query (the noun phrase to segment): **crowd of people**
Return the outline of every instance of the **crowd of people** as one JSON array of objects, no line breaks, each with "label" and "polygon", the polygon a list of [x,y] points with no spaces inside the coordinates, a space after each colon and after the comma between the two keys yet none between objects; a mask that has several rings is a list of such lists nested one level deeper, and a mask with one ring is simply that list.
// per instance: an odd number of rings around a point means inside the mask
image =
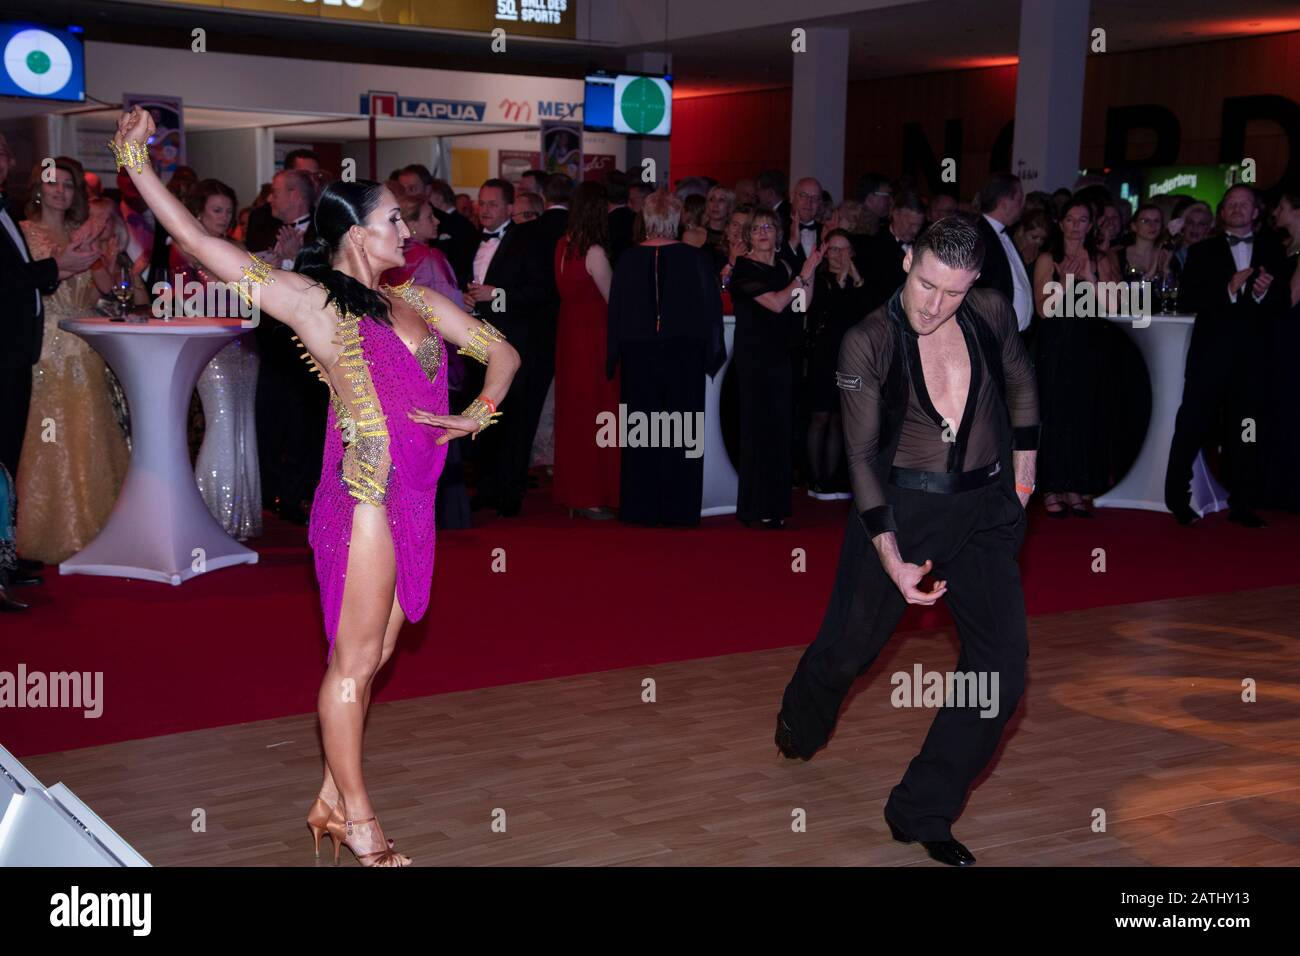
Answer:
[{"label": "crowd of people", "polygon": [[[685,527],[699,522],[704,463],[676,443],[598,441],[602,414],[703,416],[706,383],[725,363],[723,315],[735,314],[733,364],[739,409],[737,518],[754,528],[779,529],[791,515],[796,488],[821,501],[851,499],[836,374],[839,346],[848,329],[885,304],[905,280],[904,259],[921,233],[946,216],[965,216],[978,227],[986,251],[977,286],[996,289],[1009,300],[1035,365],[1043,419],[1038,488],[1052,517],[1091,516],[1093,498],[1120,478],[1142,438],[1145,387],[1126,341],[1113,325],[1052,314],[1051,284],[1150,281],[1198,318],[1167,479],[1167,506],[1182,523],[1194,522],[1187,487],[1196,452],[1222,444],[1235,521],[1259,527],[1256,504],[1295,507],[1298,440],[1267,391],[1295,355],[1293,323],[1300,300],[1300,195],[1285,192],[1271,205],[1247,185],[1233,186],[1216,209],[1189,196],[1165,195],[1134,207],[1097,181],[1026,195],[1013,174],[993,174],[973,198],[922,194],[912,182],[869,173],[838,203],[818,180],[770,170],[727,186],[706,177],[680,178],[671,190],[613,170],[604,180],[575,183],[566,175],[530,169],[516,182],[489,178],[471,199],[417,164],[393,170],[386,180],[408,231],[404,266],[383,273],[388,286],[413,279],[501,330],[523,362],[495,427],[466,451],[453,442],[437,493],[437,522],[444,528],[466,527],[477,508],[517,516],[540,462],[551,472],[550,497],[575,517]],[[58,563],[88,544],[108,518],[127,468],[131,419],[112,373],[82,339],[58,329],[58,320],[87,314],[124,287],[143,306],[158,283],[212,282],[212,275],[172,243],[124,172],[110,189],[72,158],[58,157],[52,182],[31,170],[23,216],[6,211],[5,307],[24,313],[0,355],[0,392],[6,408],[0,439],[0,584],[32,584],[42,563]],[[261,535],[264,508],[298,524],[307,520],[323,454],[328,400],[287,324],[265,315],[253,334],[236,338],[211,361],[197,384],[205,424],[195,477],[213,515],[241,541]],[[242,207],[230,186],[180,166],[166,184],[209,234],[230,239],[275,268],[289,269],[314,238],[316,201],[333,178],[310,150],[296,150],[250,205]],[[484,372],[452,353],[445,366],[453,405],[479,393]],[[1250,442],[1220,436],[1243,418],[1267,423]],[[0,180],[12,171],[13,153],[0,140]]]}]

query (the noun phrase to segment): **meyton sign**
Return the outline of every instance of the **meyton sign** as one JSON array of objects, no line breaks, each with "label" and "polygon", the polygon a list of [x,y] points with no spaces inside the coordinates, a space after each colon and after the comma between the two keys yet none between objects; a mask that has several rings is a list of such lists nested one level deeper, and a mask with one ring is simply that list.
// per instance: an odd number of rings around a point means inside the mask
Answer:
[{"label": "meyton sign", "polygon": [[321,19],[368,23],[399,28],[414,27],[487,33],[499,27],[511,34],[570,39],[575,37],[575,0],[152,0],[165,5],[199,6],[293,17],[311,16]]}]

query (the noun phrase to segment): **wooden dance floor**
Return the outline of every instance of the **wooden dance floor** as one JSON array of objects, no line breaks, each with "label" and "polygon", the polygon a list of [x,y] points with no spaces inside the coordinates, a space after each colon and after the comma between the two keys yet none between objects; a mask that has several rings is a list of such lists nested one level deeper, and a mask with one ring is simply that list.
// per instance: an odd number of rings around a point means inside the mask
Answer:
[{"label": "wooden dance floor", "polygon": [[[387,835],[419,865],[936,865],[917,847],[893,843],[880,816],[884,801],[920,744],[935,711],[891,707],[890,674],[954,668],[956,637],[941,631],[897,635],[849,700],[830,744],[808,763],[780,758],[771,739],[781,691],[802,649],[795,647],[600,673],[374,705],[367,737],[368,786]],[[1031,617],[1029,688],[998,755],[953,831],[985,865],[1300,865],[1300,587],[1292,586]],[[319,784],[319,739],[313,714],[30,757],[24,762],[47,786],[62,780],[155,865],[315,865],[304,817]],[[191,832],[195,809],[206,814],[206,832]],[[796,809],[806,812],[806,833],[791,830]],[[642,702],[645,679],[655,681],[655,703]],[[1245,680],[1254,681],[1256,702],[1242,701]],[[345,848],[340,861],[357,865]]]}]

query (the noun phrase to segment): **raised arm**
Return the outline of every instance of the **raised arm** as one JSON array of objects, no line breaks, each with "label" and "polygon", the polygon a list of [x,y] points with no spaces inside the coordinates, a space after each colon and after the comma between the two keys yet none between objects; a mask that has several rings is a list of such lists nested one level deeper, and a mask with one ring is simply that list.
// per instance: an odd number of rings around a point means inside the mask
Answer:
[{"label": "raised arm", "polygon": [[324,342],[313,342],[313,319],[325,317],[325,293],[311,281],[295,273],[257,265],[251,255],[226,239],[210,235],[176,197],[169,192],[147,160],[147,141],[155,129],[151,115],[137,106],[119,118],[118,129],[113,141],[119,149],[132,148],[144,161],[126,165],[130,176],[144,200],[181,250],[222,281],[236,283],[246,279],[246,270],[265,277],[266,281],[257,283],[256,298],[259,308],[271,314],[294,330],[314,354]]}]

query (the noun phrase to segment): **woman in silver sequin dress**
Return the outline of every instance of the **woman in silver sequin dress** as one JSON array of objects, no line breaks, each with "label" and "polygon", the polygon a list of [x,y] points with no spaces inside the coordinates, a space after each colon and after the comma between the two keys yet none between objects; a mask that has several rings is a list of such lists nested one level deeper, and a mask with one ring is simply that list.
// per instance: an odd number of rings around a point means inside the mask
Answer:
[{"label": "woman in silver sequin dress", "polygon": [[[242,541],[262,534],[262,506],[254,405],[260,357],[251,331],[233,340],[212,359],[199,378],[197,388],[204,410],[205,434],[196,462],[196,481],[208,508],[231,536]],[[199,182],[188,196],[187,207],[209,234],[222,237],[228,233],[237,204],[233,189],[216,179]],[[174,283],[220,282],[173,246],[169,257]],[[231,291],[224,315],[238,316],[238,300]]]}]

